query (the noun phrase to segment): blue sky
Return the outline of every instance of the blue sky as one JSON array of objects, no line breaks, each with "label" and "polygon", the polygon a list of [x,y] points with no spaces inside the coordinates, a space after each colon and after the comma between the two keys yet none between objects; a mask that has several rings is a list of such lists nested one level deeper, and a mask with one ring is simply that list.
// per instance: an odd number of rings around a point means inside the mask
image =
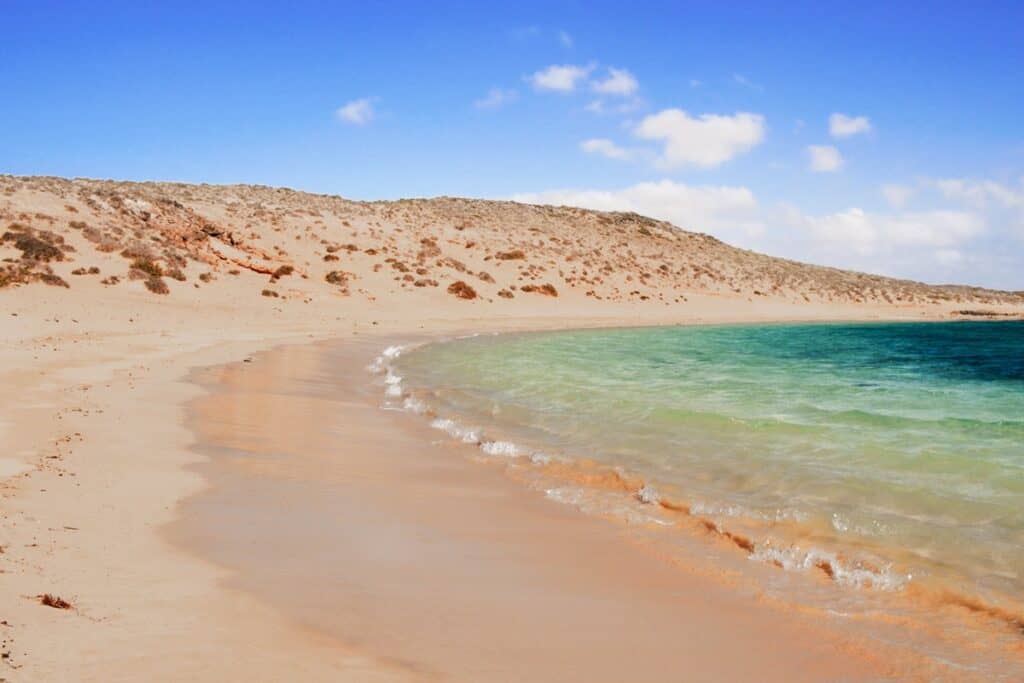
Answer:
[{"label": "blue sky", "polygon": [[759,3],[516,3],[259,3],[27,2],[0,0],[5,39],[0,46],[0,173],[280,185],[359,198],[453,195],[520,199],[642,211],[768,253],[932,281],[963,281],[1024,290],[1024,24],[1024,4],[806,3],[768,10]]}]

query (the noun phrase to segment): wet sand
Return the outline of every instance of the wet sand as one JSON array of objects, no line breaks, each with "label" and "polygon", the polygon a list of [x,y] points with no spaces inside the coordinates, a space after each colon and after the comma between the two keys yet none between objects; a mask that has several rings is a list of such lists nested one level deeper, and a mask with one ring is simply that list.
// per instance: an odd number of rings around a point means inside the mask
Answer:
[{"label": "wet sand", "polygon": [[255,356],[252,361],[199,371],[192,377],[209,392],[191,404],[189,425],[197,437],[196,450],[209,459],[195,467],[212,485],[185,503],[180,519],[167,531],[173,540],[230,571],[229,585],[269,603],[299,624],[424,680],[620,681],[625,680],[873,680],[903,675],[895,662],[817,619],[768,605],[717,582],[687,572],[638,549],[625,528],[557,504],[505,476],[500,468],[473,463],[470,451],[438,440],[438,432],[405,414],[381,409],[379,388],[371,386],[365,367],[383,346],[377,339],[285,347]]}]

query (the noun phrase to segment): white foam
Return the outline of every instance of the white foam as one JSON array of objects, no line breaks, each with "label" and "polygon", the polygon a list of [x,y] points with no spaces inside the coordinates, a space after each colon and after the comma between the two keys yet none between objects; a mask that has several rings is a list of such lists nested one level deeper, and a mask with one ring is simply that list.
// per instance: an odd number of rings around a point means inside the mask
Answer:
[{"label": "white foam", "polygon": [[538,464],[543,465],[552,462],[552,458],[544,453],[538,451],[530,455],[530,459],[534,464]]},{"label": "white foam", "polygon": [[840,585],[858,588],[871,588],[888,591],[899,590],[912,579],[912,575],[902,575],[894,573],[890,565],[885,566],[881,571],[875,571],[840,559],[836,554],[815,548],[805,549],[795,546],[783,548],[774,547],[768,544],[759,545],[750,557],[755,560],[774,563],[787,570],[806,571],[817,568],[824,563],[828,564],[834,581]]},{"label": "white foam", "polygon": [[648,484],[644,484],[637,492],[636,496],[639,501],[646,504],[655,504],[659,502],[660,496],[654,487]]},{"label": "white foam", "polygon": [[511,457],[518,457],[523,454],[520,448],[513,443],[508,441],[486,441],[480,446],[483,451],[489,455]]},{"label": "white foam", "polygon": [[464,428],[459,425],[455,421],[448,418],[437,418],[431,422],[431,427],[446,432],[452,437],[469,444],[479,444],[481,441],[481,431],[478,429],[470,429]]},{"label": "white foam", "polygon": [[398,345],[392,345],[385,348],[381,355],[384,358],[388,360],[393,360],[401,355],[405,347]]},{"label": "white foam", "polygon": [[390,397],[398,397],[403,394],[402,383],[403,378],[393,372],[392,368],[388,368],[384,381],[386,386],[385,394]]},{"label": "white foam", "polygon": [[551,488],[545,490],[545,496],[550,499],[563,504],[580,506],[583,502],[583,493],[579,489],[571,487],[561,487],[559,488]]},{"label": "white foam", "polygon": [[398,345],[392,345],[384,349],[366,369],[375,374],[379,374],[390,370],[389,362],[399,357],[404,350],[405,347]]},{"label": "white foam", "polygon": [[422,401],[408,396],[403,403],[403,409],[414,414],[424,414],[428,409],[427,405]]}]

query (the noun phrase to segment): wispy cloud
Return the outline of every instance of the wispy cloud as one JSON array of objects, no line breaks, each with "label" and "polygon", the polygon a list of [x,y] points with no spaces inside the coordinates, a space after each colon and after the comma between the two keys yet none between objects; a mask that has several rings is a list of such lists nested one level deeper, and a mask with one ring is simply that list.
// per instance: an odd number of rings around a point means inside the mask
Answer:
[{"label": "wispy cloud", "polygon": [[948,249],[957,247],[982,233],[986,227],[983,218],[971,212],[942,210],[885,214],[870,213],[859,208],[852,208],[823,216],[809,216],[797,213],[790,214],[792,221],[797,227],[807,230],[813,239],[862,253],[873,253],[887,248],[912,247],[931,249]]},{"label": "wispy cloud", "polygon": [[809,164],[809,168],[815,172],[835,172],[841,169],[844,164],[844,160],[838,149],[832,146],[824,145],[811,145],[806,148]]},{"label": "wispy cloud", "polygon": [[840,113],[833,113],[829,118],[829,127],[830,135],[835,138],[845,138],[860,134],[864,134],[870,132],[872,128],[870,121],[866,116],[859,116],[853,117]]},{"label": "wispy cloud", "polygon": [[584,108],[588,112],[599,115],[626,114],[638,111],[645,106],[644,100],[638,97],[634,97],[624,101],[616,101],[610,104],[607,103],[602,99],[591,100]]},{"label": "wispy cloud", "polygon": [[759,234],[764,230],[754,195],[745,187],[685,185],[668,179],[655,182],[641,183],[617,190],[565,189],[514,195],[513,200],[531,203],[572,206],[607,211],[630,211],[668,221],[682,228],[712,233],[724,237],[751,236]]},{"label": "wispy cloud", "polygon": [[497,109],[518,99],[518,92],[513,89],[491,88],[486,96],[474,101],[474,106],[479,109]]},{"label": "wispy cloud", "polygon": [[574,41],[572,37],[568,32],[564,30],[560,30],[558,33],[558,39],[560,44],[565,48],[572,48],[574,45]]},{"label": "wispy cloud", "polygon": [[585,80],[594,69],[594,64],[584,66],[572,65],[551,65],[527,77],[528,81],[538,90],[565,93],[573,92],[581,82]]},{"label": "wispy cloud", "polygon": [[608,69],[607,76],[603,79],[593,81],[592,88],[595,92],[605,95],[626,97],[632,95],[638,90],[639,86],[638,82],[631,72],[625,69],[620,69],[612,67]]},{"label": "wispy cloud", "polygon": [[636,151],[623,148],[619,146],[609,139],[602,138],[588,139],[581,143],[580,147],[585,152],[602,156],[612,159],[627,161],[634,159],[636,156]]},{"label": "wispy cloud", "polygon": [[335,116],[340,120],[346,123],[354,125],[365,125],[372,121],[375,117],[375,112],[373,104],[376,98],[367,97],[358,99],[351,101],[340,107],[335,112]]}]

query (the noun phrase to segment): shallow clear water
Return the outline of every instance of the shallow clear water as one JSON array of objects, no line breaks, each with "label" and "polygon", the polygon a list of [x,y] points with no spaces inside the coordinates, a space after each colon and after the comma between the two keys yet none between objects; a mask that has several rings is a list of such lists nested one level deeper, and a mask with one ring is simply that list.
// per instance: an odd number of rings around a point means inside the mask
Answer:
[{"label": "shallow clear water", "polygon": [[780,562],[794,561],[793,549],[825,548],[873,570],[875,587],[900,588],[913,581],[935,579],[988,603],[1011,607],[1024,588],[1024,322],[959,322],[947,323],[720,326],[604,330],[481,337],[428,346],[400,357],[398,369],[408,387],[421,388],[436,411],[546,452],[607,463],[644,479],[653,495],[684,502],[695,513],[752,531],[759,555]]}]

